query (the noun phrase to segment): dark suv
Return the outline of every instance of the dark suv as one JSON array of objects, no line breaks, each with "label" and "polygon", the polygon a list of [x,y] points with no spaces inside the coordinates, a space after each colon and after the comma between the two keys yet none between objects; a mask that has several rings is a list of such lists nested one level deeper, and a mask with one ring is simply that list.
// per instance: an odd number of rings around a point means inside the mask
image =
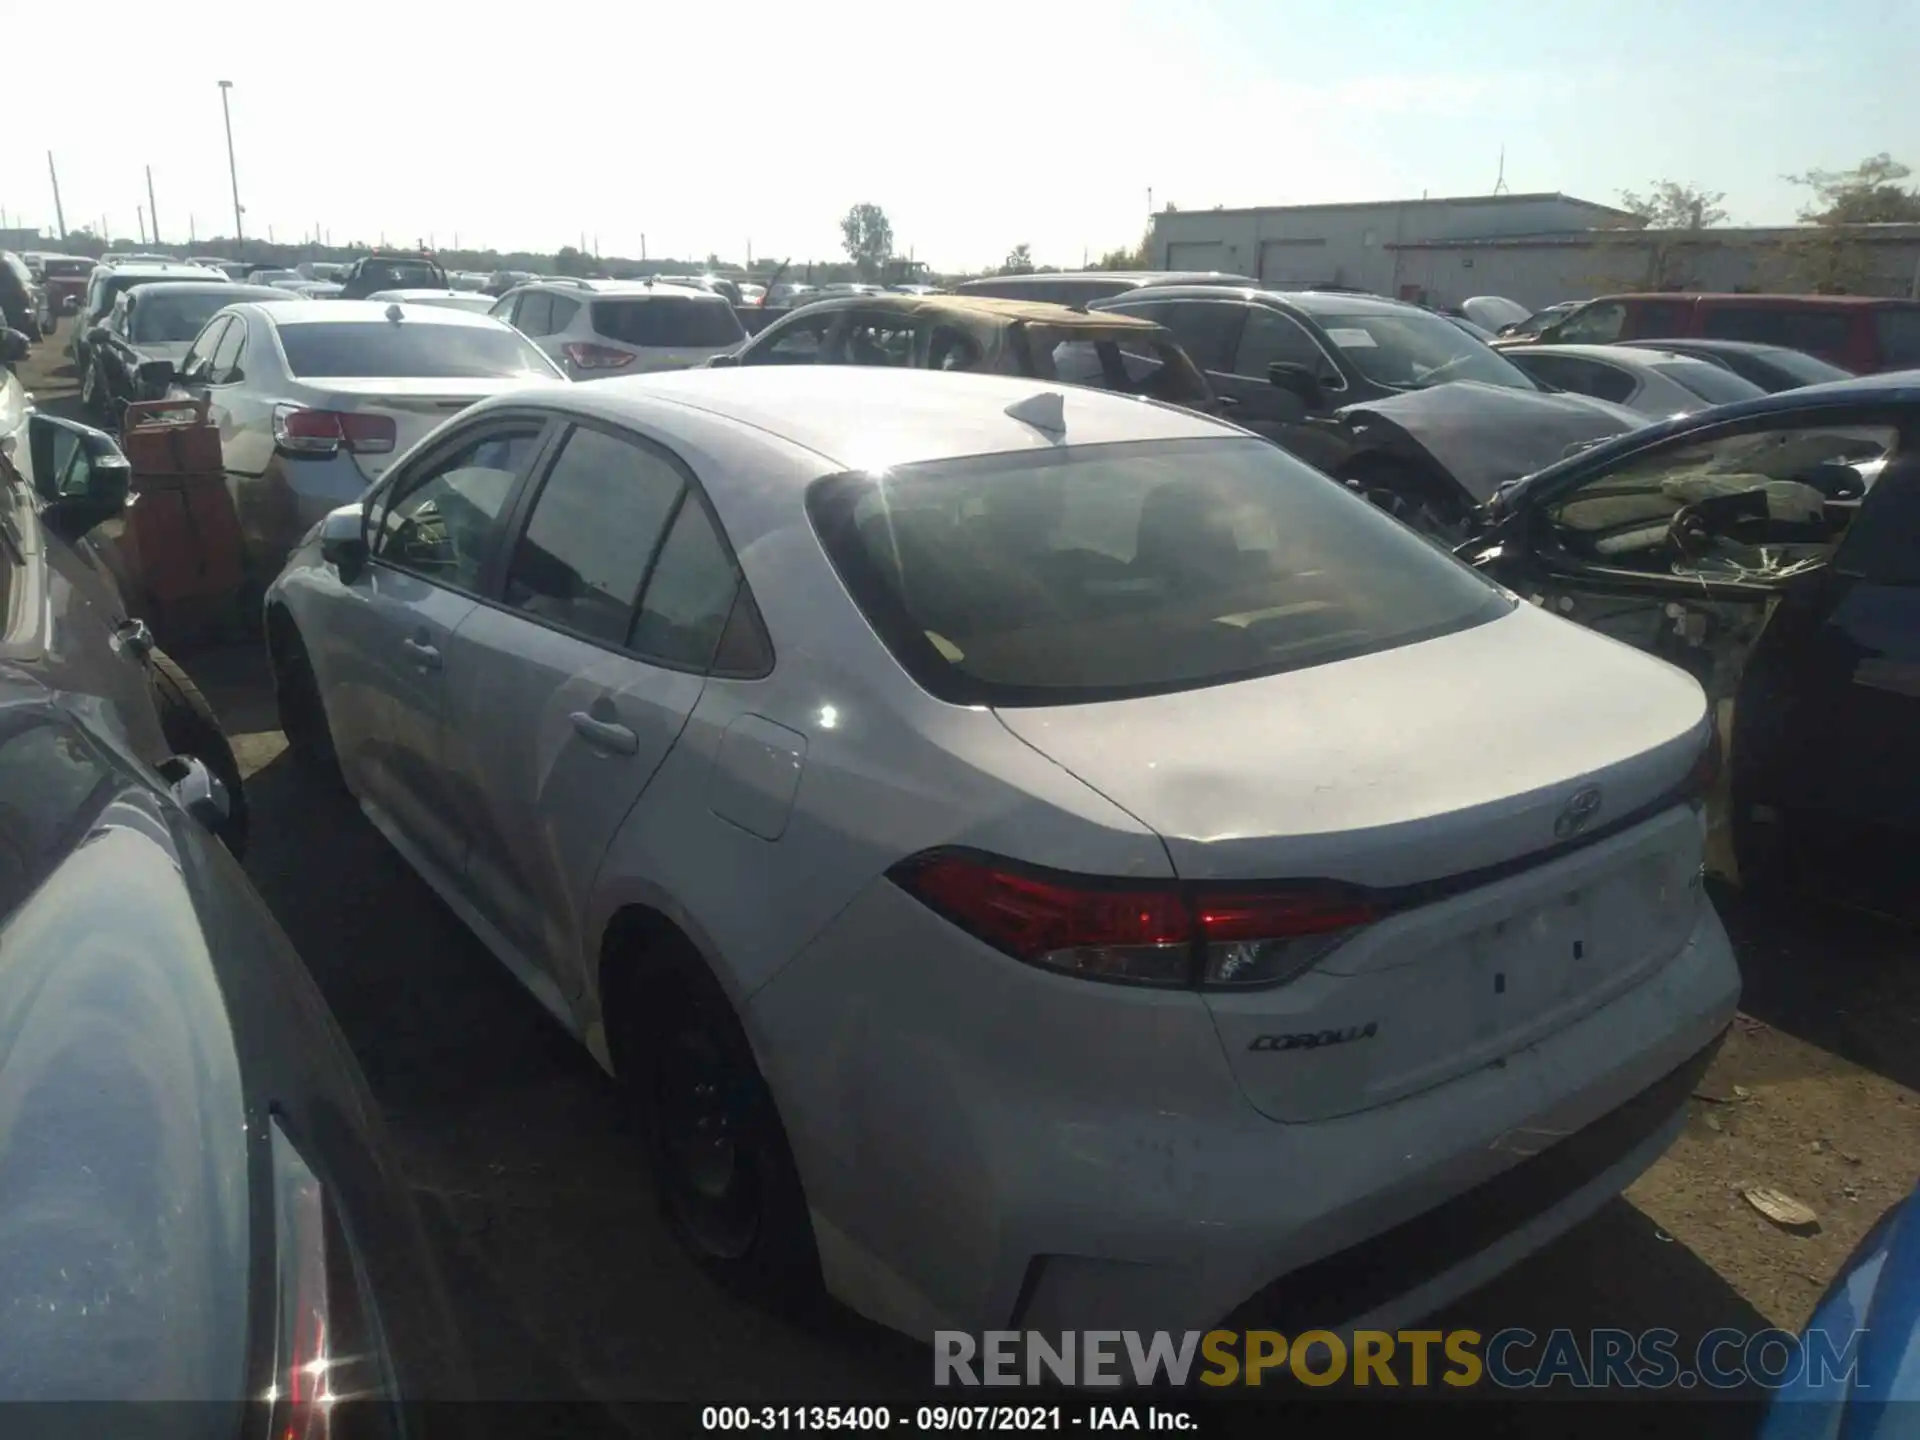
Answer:
[{"label": "dark suv", "polygon": [[1138,288],[1093,303],[1091,309],[1141,316],[1164,326],[1206,374],[1227,418],[1276,442],[1331,476],[1347,481],[1413,522],[1444,531],[1459,524],[1502,483],[1562,458],[1568,446],[1622,433],[1642,423],[1633,412],[1585,397],[1548,393],[1493,349],[1444,317],[1412,304],[1354,292],[1284,292],[1212,285]]},{"label": "dark suv", "polygon": [[377,252],[355,260],[338,279],[342,289],[336,298],[346,300],[361,299],[380,291],[394,289],[451,289],[447,273],[431,256],[416,252],[398,253]]}]

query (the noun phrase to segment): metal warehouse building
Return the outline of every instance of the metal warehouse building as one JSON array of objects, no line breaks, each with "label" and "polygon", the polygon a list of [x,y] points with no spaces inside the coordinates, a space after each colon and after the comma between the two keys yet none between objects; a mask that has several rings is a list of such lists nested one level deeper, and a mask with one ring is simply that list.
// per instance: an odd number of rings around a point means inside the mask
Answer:
[{"label": "metal warehouse building", "polygon": [[1153,217],[1149,262],[1154,268],[1229,271],[1288,288],[1335,285],[1450,307],[1476,295],[1501,295],[1531,307],[1611,292],[1661,288],[1722,291],[1842,289],[1856,293],[1906,295],[1920,288],[1920,225],[1853,225],[1837,232],[1811,226],[1765,228],[1727,227],[1688,232],[1647,230],[1630,212],[1554,192],[1343,204],[1161,212]]}]

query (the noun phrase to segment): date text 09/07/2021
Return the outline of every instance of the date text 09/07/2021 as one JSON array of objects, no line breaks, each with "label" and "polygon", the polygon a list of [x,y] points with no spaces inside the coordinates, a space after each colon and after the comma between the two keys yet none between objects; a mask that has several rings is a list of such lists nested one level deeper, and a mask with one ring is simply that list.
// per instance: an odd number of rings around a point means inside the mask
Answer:
[{"label": "date text 09/07/2021", "polygon": [[920,1432],[1040,1432],[1123,1430],[1193,1433],[1199,1427],[1189,1412],[1146,1405],[963,1405],[939,1404],[897,1408],[885,1405],[707,1406],[701,1410],[701,1428],[707,1431],[767,1432],[790,1431],[883,1431],[895,1428]]}]

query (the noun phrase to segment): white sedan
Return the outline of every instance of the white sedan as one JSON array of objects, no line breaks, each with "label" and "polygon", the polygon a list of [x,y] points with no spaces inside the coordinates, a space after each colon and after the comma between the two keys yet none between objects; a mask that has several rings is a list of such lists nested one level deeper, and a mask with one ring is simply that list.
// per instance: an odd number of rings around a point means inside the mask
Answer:
[{"label": "white sedan", "polygon": [[687,1251],[731,1282],[777,1292],[824,1287],[864,1315],[923,1338],[940,1329],[1204,1328],[1254,1296],[1281,1326],[1405,1322],[1493,1275],[1602,1205],[1663,1151],[1737,1001],[1738,972],[1702,885],[1702,794],[1715,752],[1703,693],[1691,677],[1516,599],[1274,446],[1186,410],[1031,380],[893,369],[710,370],[523,389],[478,403],[398,460],[365,499],[317,525],[267,596],[268,635],[283,725],[297,758],[344,782],[374,824],[544,1006],[626,1085],[643,1117],[666,1216]]},{"label": "white sedan", "polygon": [[1669,418],[1713,406],[1762,397],[1766,392],[1750,381],[1708,361],[1674,352],[1608,345],[1549,344],[1503,347],[1499,353],[1537,382],[1554,389],[1612,402],[1651,418]]}]

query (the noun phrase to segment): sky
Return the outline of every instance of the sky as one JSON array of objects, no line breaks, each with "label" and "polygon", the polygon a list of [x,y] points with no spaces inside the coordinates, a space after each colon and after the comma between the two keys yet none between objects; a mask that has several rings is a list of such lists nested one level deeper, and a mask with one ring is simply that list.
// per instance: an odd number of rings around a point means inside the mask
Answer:
[{"label": "sky", "polygon": [[46,151],[56,158],[66,219],[133,237],[150,165],[163,241],[234,231],[218,81],[227,79],[245,232],[287,242],[322,230],[332,240],[550,251],[568,243],[634,257],[840,259],[839,218],[857,201],[883,207],[899,250],[945,271],[991,267],[1024,242],[1038,263],[1071,266],[1140,237],[1151,206],[1190,209],[1490,193],[1500,176],[1511,191],[1558,191],[1606,203],[1665,178],[1725,192],[1731,223],[1791,223],[1804,195],[1784,175],[1847,166],[1884,149],[1920,168],[1920,0],[1539,0],[1525,5],[1484,0],[1080,0],[740,3],[718,9],[578,0],[545,17],[521,6],[451,10],[438,0],[387,0],[368,10],[251,11],[242,22],[172,24],[146,1],[98,0],[88,8],[86,65],[11,65],[0,137],[0,207],[7,223],[55,227]]}]

